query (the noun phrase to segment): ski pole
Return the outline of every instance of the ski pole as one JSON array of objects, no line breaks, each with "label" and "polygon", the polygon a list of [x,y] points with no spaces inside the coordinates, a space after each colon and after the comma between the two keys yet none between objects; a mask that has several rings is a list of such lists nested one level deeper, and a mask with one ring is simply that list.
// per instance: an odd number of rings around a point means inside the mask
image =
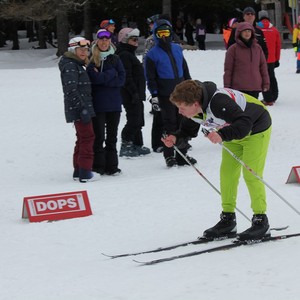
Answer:
[{"label": "ski pole", "polygon": [[[199,169],[194,166],[188,159],[178,148],[176,145],[173,145],[173,147],[178,154],[192,167],[215,191],[220,195],[221,195],[221,193],[206,177],[201,173]],[[236,207],[236,210],[249,221],[251,222],[251,220],[240,210]]]},{"label": "ski pole", "polygon": [[253,170],[247,165],[237,156],[229,149],[222,143],[219,144],[236,160],[245,168],[249,171],[259,180],[266,186],[274,193],[284,202],[293,210],[299,215],[300,215],[300,212],[292,205],[282,196],[275,190],[261,177]]},{"label": "ski pole", "polygon": [[[222,143],[218,143],[236,160],[245,168],[250,172],[259,180],[266,186],[274,193],[284,202],[293,210],[299,215],[300,215],[300,212],[293,206],[282,196],[275,190],[261,177],[253,170],[248,166],[236,155],[228,148]],[[211,132],[207,129],[202,127],[202,131],[205,136],[209,134]],[[211,130],[216,130],[214,129],[213,129]]]}]

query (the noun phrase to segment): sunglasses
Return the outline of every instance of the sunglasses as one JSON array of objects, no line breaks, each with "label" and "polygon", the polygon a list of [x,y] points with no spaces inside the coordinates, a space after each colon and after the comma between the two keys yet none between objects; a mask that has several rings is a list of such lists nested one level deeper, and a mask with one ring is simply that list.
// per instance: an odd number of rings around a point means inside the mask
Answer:
[{"label": "sunglasses", "polygon": [[70,42],[69,47],[79,46],[80,47],[84,47],[88,46],[89,47],[91,43],[89,40],[80,40],[82,41],[71,43]]},{"label": "sunglasses", "polygon": [[169,37],[171,35],[171,31],[167,29],[163,29],[165,30],[157,30],[156,35],[158,38]]},{"label": "sunglasses", "polygon": [[135,42],[139,41],[138,40],[138,37],[130,37],[129,39]]},{"label": "sunglasses", "polygon": [[256,15],[253,13],[249,12],[244,15],[249,15],[247,16],[252,15]]},{"label": "sunglasses", "polygon": [[107,31],[100,31],[99,33],[98,31],[97,38],[100,39],[111,39],[111,33]]}]

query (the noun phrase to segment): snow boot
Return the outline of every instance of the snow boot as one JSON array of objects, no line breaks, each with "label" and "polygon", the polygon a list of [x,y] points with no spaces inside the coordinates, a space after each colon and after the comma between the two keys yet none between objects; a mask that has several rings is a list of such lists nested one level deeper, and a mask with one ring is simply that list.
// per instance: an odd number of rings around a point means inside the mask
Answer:
[{"label": "snow boot", "polygon": [[140,154],[138,155],[145,155],[150,154],[151,150],[150,152],[150,149],[144,146],[142,146],[134,145],[134,149]]},{"label": "snow boot", "polygon": [[213,239],[226,238],[224,237],[230,238],[235,237],[237,233],[236,220],[236,218],[235,213],[232,213],[222,212],[220,216],[220,221],[214,226],[204,231],[203,236],[204,238]]},{"label": "snow boot", "polygon": [[135,148],[132,142],[130,141],[122,141],[121,146],[120,152],[119,156],[121,157],[125,156],[126,157],[138,157],[139,155],[139,153]]},{"label": "snow boot", "polygon": [[177,166],[177,162],[175,158],[176,157],[171,156],[170,157],[166,157],[165,159],[167,167],[170,167],[168,168],[172,167]]},{"label": "snow boot", "polygon": [[[178,166],[190,165],[184,158],[179,155],[180,156],[176,156],[176,158]],[[186,156],[187,160],[193,165],[197,163],[197,160],[192,157],[188,156]]]},{"label": "snow boot", "polygon": [[106,175],[113,176],[119,175],[121,173],[121,169],[117,168],[114,169],[108,170],[105,171],[105,173]]},{"label": "snow boot", "polygon": [[238,239],[242,241],[247,240],[258,240],[263,238],[264,237],[269,237],[270,235],[270,228],[267,216],[264,214],[254,214],[252,220],[252,226],[248,229],[238,235]]},{"label": "snow boot", "polygon": [[100,174],[92,172],[92,171],[81,168],[79,170],[79,181],[82,183],[91,182],[96,181],[101,179]]}]

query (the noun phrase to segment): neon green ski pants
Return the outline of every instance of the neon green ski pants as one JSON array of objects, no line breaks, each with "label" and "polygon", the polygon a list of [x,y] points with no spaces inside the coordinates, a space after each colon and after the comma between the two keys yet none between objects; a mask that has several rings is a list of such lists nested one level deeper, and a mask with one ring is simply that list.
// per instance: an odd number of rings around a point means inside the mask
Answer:
[{"label": "neon green ski pants", "polygon": [[[266,195],[264,183],[253,175],[250,171],[245,168],[229,153],[223,148],[222,153],[222,160],[220,170],[221,197],[222,201],[222,208],[224,212],[235,212],[238,187],[241,170],[251,198],[251,207],[254,214],[262,214],[266,213],[267,206],[266,201]],[[224,145],[229,149],[237,156],[250,168],[258,175],[262,178],[271,134],[271,127],[263,132],[248,136],[240,140],[233,140],[229,142],[224,142]]]}]

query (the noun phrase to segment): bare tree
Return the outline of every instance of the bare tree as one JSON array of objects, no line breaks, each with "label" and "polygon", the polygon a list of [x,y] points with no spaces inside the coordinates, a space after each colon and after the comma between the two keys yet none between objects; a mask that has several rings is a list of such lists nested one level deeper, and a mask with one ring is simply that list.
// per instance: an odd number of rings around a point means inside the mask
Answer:
[{"label": "bare tree", "polygon": [[170,19],[172,19],[172,0],[163,0],[162,5],[162,13],[165,14],[169,15]]},{"label": "bare tree", "polygon": [[69,29],[68,14],[68,10],[67,6],[66,6],[61,3],[57,6],[56,17],[57,39],[57,43],[58,47],[56,55],[59,57],[60,56],[66,51],[67,51],[69,38]]},{"label": "bare tree", "polygon": [[[58,39],[58,52],[59,56],[67,47],[69,27],[68,22],[68,15],[69,11],[84,7],[84,5],[91,0],[18,0],[0,0],[1,9],[0,14],[0,18],[7,20],[20,21],[32,21],[37,22],[38,26],[39,48],[46,48],[44,27],[44,22],[52,20],[57,17],[57,28],[56,28]],[[16,50],[18,47],[18,40],[16,36],[13,41]]]}]

